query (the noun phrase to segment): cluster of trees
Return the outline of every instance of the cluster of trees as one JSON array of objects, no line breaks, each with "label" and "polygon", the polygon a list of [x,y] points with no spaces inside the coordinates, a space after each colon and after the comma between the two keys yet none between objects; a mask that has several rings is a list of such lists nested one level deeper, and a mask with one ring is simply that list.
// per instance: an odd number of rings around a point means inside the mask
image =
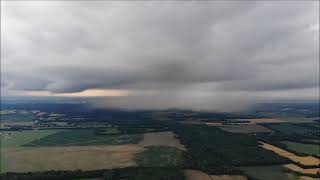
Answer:
[{"label": "cluster of trees", "polygon": [[201,169],[211,174],[239,174],[240,172],[232,167],[239,166],[270,165],[277,164],[284,164],[290,162],[289,160],[272,152],[259,147],[255,137],[253,136],[242,134],[235,134],[226,132],[216,127],[201,125],[187,125],[175,124],[173,128],[175,132],[186,146],[188,148],[190,164],[194,166],[190,168]]},{"label": "cluster of trees", "polygon": [[73,171],[48,171],[44,172],[14,173],[5,173],[0,175],[0,179],[11,180],[59,180],[63,179],[68,180],[72,179],[93,178],[101,178],[105,180],[165,180],[184,180],[185,178],[182,170],[172,167],[142,167],[144,168],[136,167],[130,167],[128,168],[117,169],[107,170],[99,170],[83,171],[79,170]]}]

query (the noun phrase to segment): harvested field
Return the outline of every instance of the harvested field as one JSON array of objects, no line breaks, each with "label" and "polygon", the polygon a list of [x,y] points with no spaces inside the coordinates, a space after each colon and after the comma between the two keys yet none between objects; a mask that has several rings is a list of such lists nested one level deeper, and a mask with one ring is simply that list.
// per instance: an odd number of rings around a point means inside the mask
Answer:
[{"label": "harvested field", "polygon": [[73,170],[80,169],[84,170],[105,169],[118,168],[131,166],[135,166],[136,164],[133,158],[135,154],[143,151],[143,147],[136,145],[111,145],[107,146],[78,146],[56,147],[43,147],[21,148],[10,148],[2,150],[2,158],[6,159],[5,163],[0,172],[6,172],[10,171],[19,172],[38,171],[57,170]]},{"label": "harvested field", "polygon": [[185,173],[186,180],[211,180],[211,177],[207,174],[199,170],[193,170],[187,169],[189,170],[184,170],[184,175]]},{"label": "harvested field", "polygon": [[304,169],[294,164],[286,164],[288,165],[283,165],[287,168],[295,172],[297,172],[305,174],[315,174],[320,173],[320,168],[314,168],[308,169]]},{"label": "harvested field", "polygon": [[160,145],[174,147],[181,150],[186,150],[186,149],[183,144],[180,143],[179,139],[176,138],[174,133],[169,131],[165,131],[167,132],[159,132],[149,133],[145,133],[143,137],[143,140],[139,142],[139,145],[146,146],[153,146]]},{"label": "harvested field", "polygon": [[244,176],[238,175],[210,175],[211,179],[212,180],[246,180],[248,179]]},{"label": "harvested field", "polygon": [[226,125],[220,126],[221,129],[228,132],[235,133],[262,133],[260,132],[267,133],[272,132],[271,130],[263,126],[261,126],[257,124],[240,124],[236,125]]},{"label": "harvested field", "polygon": [[266,149],[270,150],[280,155],[288,158],[296,162],[298,162],[304,165],[319,165],[320,161],[320,159],[310,156],[301,157],[303,156],[298,156],[292,153],[277,147],[266,143],[260,142],[261,143],[262,143],[261,147],[265,148]]}]

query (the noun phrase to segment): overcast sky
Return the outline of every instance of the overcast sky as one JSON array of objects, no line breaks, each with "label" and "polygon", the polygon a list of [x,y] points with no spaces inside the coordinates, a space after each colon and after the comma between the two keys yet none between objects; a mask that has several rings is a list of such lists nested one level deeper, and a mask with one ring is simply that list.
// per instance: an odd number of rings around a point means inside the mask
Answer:
[{"label": "overcast sky", "polygon": [[126,2],[101,1],[97,2],[73,1],[66,2],[58,1],[33,2],[1,1],[1,84],[2,96],[10,95],[89,96],[110,96],[99,100],[99,106],[141,109],[139,108],[187,108],[211,110],[236,109],[255,102],[275,100],[319,100],[319,2],[287,1],[247,2],[243,1],[161,2],[140,2],[136,1]]}]

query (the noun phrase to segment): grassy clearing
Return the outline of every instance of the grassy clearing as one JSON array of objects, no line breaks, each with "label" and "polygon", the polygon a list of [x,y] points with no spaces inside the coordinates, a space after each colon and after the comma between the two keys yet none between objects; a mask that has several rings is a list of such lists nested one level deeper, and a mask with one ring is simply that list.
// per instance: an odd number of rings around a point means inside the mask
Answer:
[{"label": "grassy clearing", "polygon": [[244,167],[240,167],[239,169],[243,170],[246,175],[253,178],[260,180],[294,180],[298,179],[298,177],[292,173],[290,173],[284,172],[284,167],[276,165],[277,166],[262,166]]},{"label": "grassy clearing", "polygon": [[1,136],[1,148],[9,148],[20,147],[24,145],[33,141],[38,140],[49,135],[53,134],[64,131],[62,130],[31,130],[29,131],[21,131],[23,132],[16,131],[10,132],[6,132],[2,135]]},{"label": "grassy clearing", "polygon": [[164,146],[148,146],[150,147],[146,147],[146,150],[140,153],[136,154],[134,159],[139,166],[148,167],[152,167],[156,166],[161,167],[175,166],[179,167],[183,165],[184,161],[183,155],[182,151],[172,147]]},{"label": "grassy clearing", "polygon": [[318,155],[319,157],[320,153],[320,149],[319,145],[313,144],[306,144],[293,142],[287,141],[282,141],[282,143],[284,143],[287,147],[289,149],[300,153],[304,153],[310,155]]},{"label": "grassy clearing", "polygon": [[49,135],[40,139],[33,141],[25,145],[26,147],[47,146],[74,146],[101,145],[112,145],[133,144],[137,144],[141,139],[142,141],[142,135],[138,134],[122,135],[97,135],[95,134],[93,129],[76,129],[74,130],[68,130]]}]

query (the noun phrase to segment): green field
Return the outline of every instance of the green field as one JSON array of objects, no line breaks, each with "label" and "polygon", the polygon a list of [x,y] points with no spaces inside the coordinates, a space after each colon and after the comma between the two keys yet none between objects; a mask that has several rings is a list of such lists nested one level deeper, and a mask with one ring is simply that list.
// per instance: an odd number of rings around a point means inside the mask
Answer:
[{"label": "green field", "polygon": [[121,134],[122,132],[116,127],[109,127],[107,128],[100,128],[94,132],[98,135],[110,135]]},{"label": "green field", "polygon": [[315,133],[312,127],[303,126],[295,125],[297,124],[285,123],[281,123],[277,124],[268,124],[267,126],[276,131],[278,131],[284,134],[302,134],[300,135],[307,134],[311,134]]},{"label": "green field", "polygon": [[150,146],[146,148],[146,150],[140,153],[136,154],[134,159],[139,166],[146,167],[152,167],[156,166],[161,167],[175,166],[179,167],[183,165],[184,161],[182,151],[172,147],[164,146]]},{"label": "green field", "polygon": [[319,157],[320,153],[320,149],[319,145],[313,144],[306,144],[293,142],[287,141],[282,141],[280,142],[286,145],[288,149],[301,153],[304,153],[310,155],[318,155]]},{"label": "green field", "polygon": [[124,135],[126,134],[118,135],[97,135],[95,134],[93,129],[76,129],[72,130],[66,130],[55,133],[31,142],[27,144],[23,145],[27,147],[42,146],[74,146],[85,145],[83,146],[92,145],[112,145],[131,144],[135,144],[139,142],[143,138],[141,134],[136,134]]},{"label": "green field", "polygon": [[1,135],[1,148],[10,148],[19,147],[23,146],[23,145],[39,139],[49,135],[53,134],[64,131],[62,130],[27,130],[29,131],[24,131],[20,132],[16,131],[9,132],[5,132],[5,133]]},{"label": "green field", "polygon": [[280,166],[274,165],[276,166],[260,166],[246,167],[242,167],[238,168],[241,169],[246,175],[255,179],[262,180],[297,180],[298,178],[297,176],[291,173],[286,172],[282,171],[285,169],[281,166]]},{"label": "green field", "polygon": [[28,131],[24,131],[20,132],[16,131],[5,132],[0,136],[1,140],[1,154],[0,169],[1,171],[5,169],[7,160],[3,155],[3,150],[10,148],[16,149],[23,146],[23,145],[33,141],[49,135],[52,134],[53,134],[58,132],[62,130],[32,130]]}]

